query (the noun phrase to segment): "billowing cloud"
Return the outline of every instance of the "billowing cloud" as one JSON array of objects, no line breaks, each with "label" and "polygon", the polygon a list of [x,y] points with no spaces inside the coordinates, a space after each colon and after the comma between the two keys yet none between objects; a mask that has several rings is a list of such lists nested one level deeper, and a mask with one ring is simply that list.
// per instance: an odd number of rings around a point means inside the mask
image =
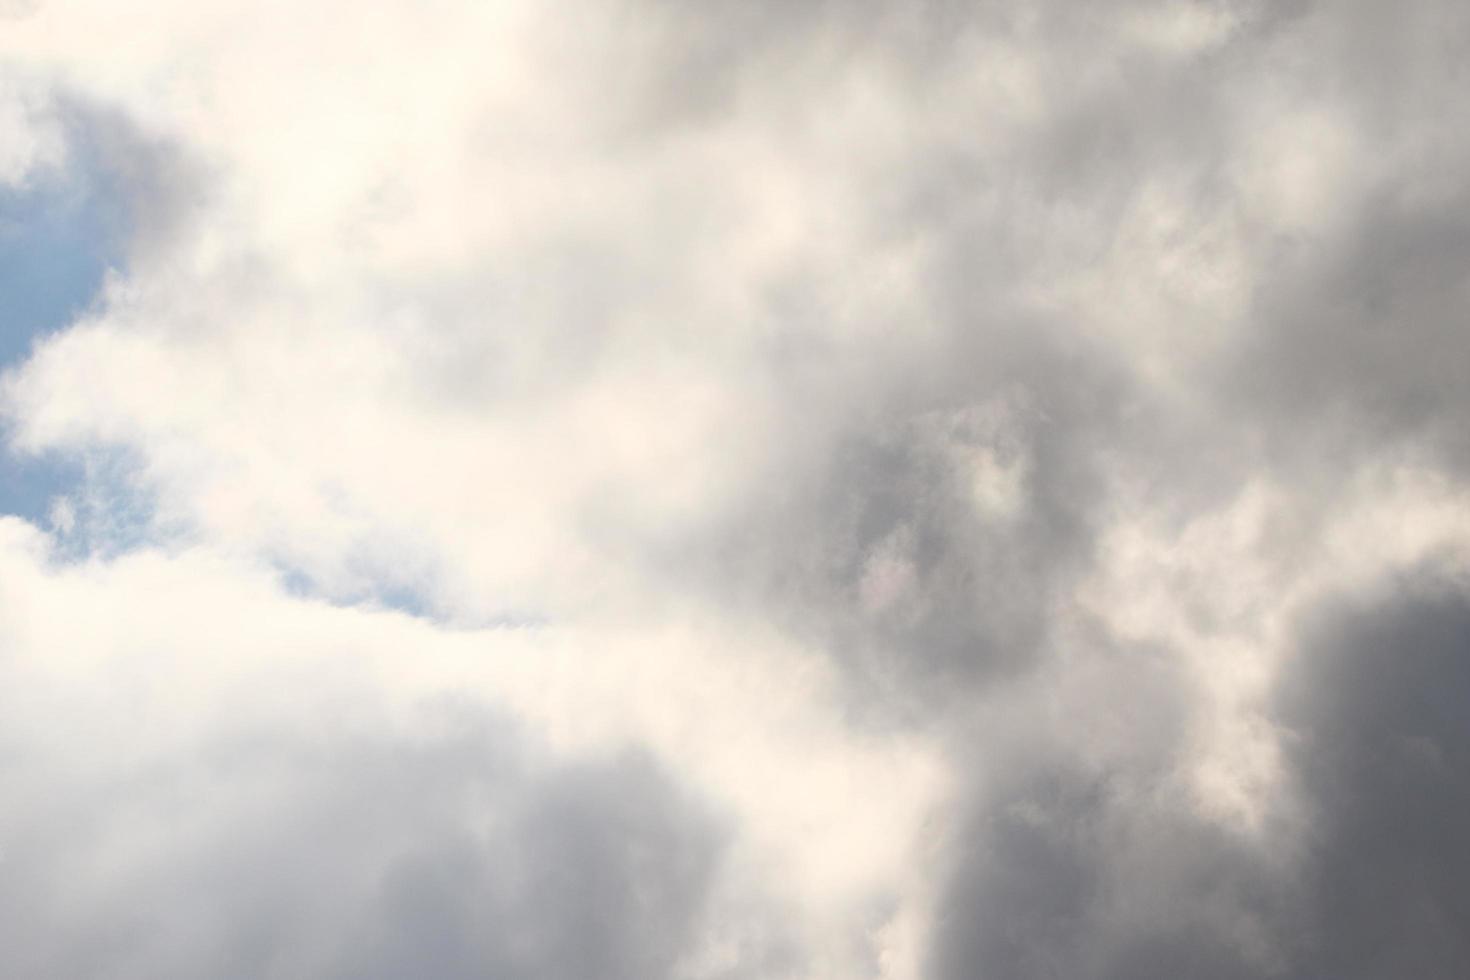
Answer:
[{"label": "billowing cloud", "polygon": [[1456,5],[1180,0],[1077,3],[463,2],[158,3],[0,3],[0,230],[6,362],[0,393],[13,486],[0,527],[0,753],[13,777],[0,800],[3,930],[22,975],[882,977],[889,979],[1463,976],[1467,968],[1463,698],[1470,535],[1465,257],[1470,143],[1454,116],[1470,23]]}]

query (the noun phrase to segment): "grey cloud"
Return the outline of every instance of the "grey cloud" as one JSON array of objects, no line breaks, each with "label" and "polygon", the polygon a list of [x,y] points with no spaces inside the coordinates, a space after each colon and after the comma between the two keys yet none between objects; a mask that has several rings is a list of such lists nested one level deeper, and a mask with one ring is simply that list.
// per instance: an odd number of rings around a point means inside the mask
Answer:
[{"label": "grey cloud", "polygon": [[682,566],[709,561],[711,574],[737,597],[744,594],[826,648],[850,670],[859,688],[902,704],[910,693],[920,714],[932,714],[936,700],[967,690],[973,683],[1009,675],[1033,662],[1046,639],[1053,604],[1086,565],[1105,478],[1098,465],[1125,399],[1104,357],[1067,356],[1042,324],[1006,325],[998,330],[978,324],[974,342],[959,339],[944,363],[920,363],[871,406],[839,424],[821,451],[782,470],[720,529],[715,544]]},{"label": "grey cloud", "polygon": [[[1464,459],[1465,330],[1460,329],[1462,229],[1461,151],[1443,94],[1458,89],[1464,21],[1449,5],[1427,4],[1400,22],[1362,5],[1347,11],[1305,5],[1202,4],[1199,9],[1243,19],[1224,44],[1199,56],[1168,59],[1117,46],[1107,30],[1125,13],[1169,13],[1159,5],[1121,4],[1104,14],[1075,15],[1073,5],[1040,5],[1024,18],[974,12],[964,27],[1021,42],[1038,64],[1047,111],[1000,153],[919,134],[915,147],[870,182],[874,243],[913,240],[925,246],[914,305],[881,341],[858,353],[820,334],[836,314],[818,276],[766,285],[765,308],[781,341],[769,350],[769,373],[790,425],[771,434],[770,482],[708,528],[668,547],[682,575],[705,564],[718,595],[750,595],[825,643],[860,676],[877,661],[907,683],[949,689],[954,679],[1002,676],[1039,656],[1052,602],[1088,567],[1094,537],[1119,505],[1115,476],[1148,489],[1150,506],[1181,519],[1207,512],[1262,475],[1280,479],[1310,497],[1365,465],[1418,444]],[[1248,248],[1245,319],[1212,357],[1179,368],[1192,401],[1158,389],[1124,339],[1111,341],[1027,309],[1025,295],[1110,257],[1131,208],[1162,178],[1205,220],[1231,221]],[[1340,115],[1387,165],[1375,184],[1329,206],[1343,215],[1316,238],[1301,241],[1248,210],[1244,186],[1257,145],[1254,110],[1284,107]],[[972,413],[1018,393],[1030,414],[999,450],[1021,454],[1031,467],[1025,517],[1008,525],[981,519],[958,498],[965,475],[917,434],[926,419]],[[924,608],[902,623],[855,609],[865,564],[886,542],[908,549]],[[816,5],[793,11],[783,23],[799,37],[864,20],[850,8]],[[1209,298],[1163,308],[1181,337],[1209,327]],[[1366,63],[1368,41],[1382,30],[1384,63]],[[894,39],[883,54],[900,62],[911,55]],[[958,28],[944,52],[959,58]]]},{"label": "grey cloud", "polygon": [[[1227,498],[1249,472],[1240,438],[1227,428],[1203,430],[1171,419],[1171,407],[1137,371],[1126,348],[1085,334],[1063,316],[1029,307],[1025,292],[1105,256],[1128,207],[1155,171],[1182,168],[1200,194],[1223,199],[1227,193],[1214,163],[1222,141],[1216,66],[1131,64],[1094,96],[1065,84],[1067,64],[1085,53],[1097,23],[1043,4],[1032,24],[994,9],[937,15],[938,5],[914,5],[917,22],[958,22],[929,60],[953,64],[963,50],[959,37],[989,32],[1021,45],[1043,65],[1043,89],[1060,103],[1009,151],[985,153],[949,138],[920,141],[864,185],[873,248],[916,241],[924,254],[912,303],[866,348],[853,349],[833,328],[835,299],[863,270],[840,271],[835,282],[801,274],[763,285],[763,309],[774,337],[766,367],[788,424],[768,434],[773,458],[768,482],[690,539],[673,542],[661,558],[727,598],[744,596],[830,649],[858,685],[913,703],[898,710],[930,715],[939,699],[1023,669],[1043,656],[1056,605],[1089,567],[1093,542],[1114,502],[1110,480],[1120,470],[1156,485],[1164,506]],[[971,463],[984,452],[1025,474],[1020,511],[1003,519],[976,511]],[[915,601],[876,611],[862,606],[863,578],[884,555],[911,568]],[[898,63],[927,64],[901,35],[876,30],[873,45]],[[943,75],[910,81],[937,102],[945,97]],[[808,32],[829,21],[805,9],[790,16]],[[1085,232],[1058,234],[1070,214]],[[833,18],[852,29],[863,17]]]},{"label": "grey cloud", "polygon": [[1413,455],[1462,472],[1470,455],[1461,422],[1466,413],[1464,364],[1470,361],[1463,321],[1466,286],[1463,270],[1470,205],[1463,176],[1470,149],[1445,95],[1465,86],[1470,20],[1458,4],[1418,3],[1399,11],[1361,2],[1346,7],[1320,5],[1290,23],[1267,50],[1280,75],[1279,97],[1310,111],[1326,111],[1352,132],[1357,181],[1330,201],[1331,220],[1325,232],[1270,229],[1259,240],[1250,317],[1232,349],[1215,365],[1219,410],[1262,436],[1273,465],[1291,476],[1342,472],[1382,454]]},{"label": "grey cloud", "polygon": [[1305,967],[1293,976],[1357,978],[1411,976],[1447,980],[1470,973],[1470,718],[1464,708],[1470,693],[1470,595],[1426,572],[1385,588],[1376,600],[1337,601],[1318,611],[1278,693],[1276,711],[1291,733],[1290,752],[1309,811],[1311,852],[1303,885],[1310,902]]},{"label": "grey cloud", "polygon": [[941,980],[1035,978],[1288,978],[1461,977],[1470,969],[1470,838],[1470,728],[1463,707],[1470,690],[1470,601],[1461,587],[1423,570],[1379,588],[1376,598],[1326,599],[1312,608],[1267,711],[1286,736],[1291,798],[1259,835],[1238,835],[1199,814],[1177,787],[1189,706],[1181,690],[1139,690],[1132,710],[1157,722],[1134,734],[1135,751],[1091,767],[1076,758],[1076,734],[1052,725],[1032,733],[1037,743],[996,764],[950,846],[948,875],[939,906],[929,974]]},{"label": "grey cloud", "polygon": [[635,753],[574,765],[549,765],[508,726],[447,704],[439,733],[284,733],[255,726],[220,733],[147,766],[90,779],[37,769],[35,753],[18,758],[13,786],[30,788],[3,798],[6,844],[0,899],[7,974],[16,977],[373,976],[494,977],[559,980],[596,976],[634,980],[664,976],[699,936],[705,897],[719,863],[723,834],[714,818],[645,756]]},{"label": "grey cloud", "polygon": [[161,137],[133,119],[126,109],[64,87],[56,90],[52,109],[63,124],[71,166],[81,168],[103,188],[98,202],[104,207],[105,231],[111,239],[106,248],[124,269],[142,269],[165,255],[171,242],[188,230],[192,219],[207,196],[213,175],[205,163],[176,141]]},{"label": "grey cloud", "polygon": [[1034,978],[1231,978],[1280,976],[1292,953],[1298,918],[1288,860],[1250,835],[1203,816],[1186,778],[1194,704],[1189,685],[1168,651],[1101,645],[1090,652],[1098,677],[1068,693],[1052,680],[1001,695],[1013,705],[1013,724],[972,735],[956,750],[974,780],[945,847],[926,975],[937,980],[1030,980]]},{"label": "grey cloud", "polygon": [[[1117,784],[1169,785],[1170,761],[1128,759],[1095,774],[1041,754],[1007,777],[976,777],[999,794],[976,804],[955,848],[950,881],[940,903],[930,971],[940,978],[1107,977],[1458,977],[1470,971],[1467,820],[1470,731],[1464,722],[1470,630],[1463,594],[1413,583],[1366,610],[1341,601],[1321,607],[1271,711],[1288,735],[1288,767],[1307,815],[1305,830],[1274,828],[1257,843],[1236,840],[1182,806],[1120,795]],[[1268,45],[1270,58],[1297,60],[1281,82],[1349,115],[1365,150],[1391,162],[1362,194],[1331,203],[1338,213],[1328,237],[1303,240],[1266,235],[1254,259],[1250,318],[1236,346],[1200,376],[1211,411],[1183,441],[1160,421],[1157,440],[1105,431],[1130,473],[1154,480],[1157,505],[1204,515],[1221,497],[1190,491],[1193,463],[1208,458],[1221,491],[1269,473],[1320,514],[1333,511],[1336,488],[1362,468],[1393,458],[1427,464],[1452,481],[1463,481],[1466,450],[1464,241],[1463,144],[1447,114],[1446,93],[1460,88],[1464,19],[1445,5],[1422,5],[1400,23],[1384,23],[1386,12],[1317,10],[1242,43]],[[1104,207],[1152,168],[1183,162],[1202,178],[1201,210],[1230,206],[1231,144],[1213,142],[1210,126],[1223,121],[1205,89],[1197,106],[1205,123],[1192,159],[1158,143],[1163,161],[1106,119],[1088,118],[1077,136],[1058,130],[1056,192]],[[1235,65],[1269,66],[1261,51],[1234,50]],[[1310,539],[1261,545],[1311,549]],[[1148,839],[1146,855],[1127,842]]]},{"label": "grey cloud", "polygon": [[1191,816],[1181,803],[1132,799],[1118,781],[1043,763],[1025,773],[1023,783],[998,786],[1007,803],[996,801],[976,812],[941,902],[929,975],[944,980],[1025,980],[1029,978],[1233,978],[1278,976],[1280,930],[1288,918],[1281,906],[1280,886],[1265,860],[1248,845]]},{"label": "grey cloud", "polygon": [[[1331,514],[1337,487],[1366,467],[1407,457],[1462,481],[1466,458],[1465,214],[1463,141],[1449,113],[1464,78],[1465,19],[1451,4],[1422,4],[1399,20],[1381,8],[1294,5],[1261,12],[1222,49],[1201,60],[1127,63],[1106,90],[1065,103],[1001,161],[942,146],[915,150],[912,170],[875,189],[886,232],[929,242],[919,315],[937,318],[939,339],[873,354],[874,365],[823,426],[832,401],[798,362],[772,367],[790,385],[792,432],[772,435],[800,446],[766,490],[701,542],[674,550],[681,571],[707,560],[719,595],[752,604],[828,650],[879,714],[930,725],[985,700],[1021,696],[1012,684],[1057,656],[1055,631],[1121,497],[1117,474],[1149,489],[1146,504],[1183,519],[1208,515],[1253,479],[1276,479],[1300,513]],[[1041,715],[1030,735],[1051,748],[971,768],[973,794],[951,848],[929,967],[934,978],[1463,976],[1467,954],[1466,733],[1462,720],[1470,637],[1463,599],[1407,596],[1369,613],[1329,605],[1270,715],[1292,738],[1287,767],[1311,816],[1304,840],[1284,824],[1248,840],[1198,814],[1177,790],[1194,703],[1186,690],[1160,696],[1179,727],[1137,736],[1159,750],[1091,769],[1081,762],[1083,736]],[[1129,205],[1161,174],[1189,189],[1202,217],[1230,215],[1250,242],[1247,319],[1219,353],[1184,375],[1207,410],[1187,416],[1118,350],[1015,312],[1017,286],[1106,257]],[[1242,182],[1255,139],[1244,104],[1276,96],[1344,117],[1377,174],[1328,205],[1334,218],[1305,238],[1247,215]],[[963,448],[1022,459],[1030,466],[1025,511],[1010,522],[985,517],[967,497]],[[912,593],[864,604],[864,576],[890,558]],[[800,323],[824,315],[821,299],[786,286],[773,313]],[[1045,212],[1025,203],[1074,207],[1086,233],[1050,242]],[[1292,564],[1281,552],[1316,548],[1311,533],[1259,544],[1259,558]],[[965,426],[1005,400],[1026,406],[1005,428]],[[840,350],[794,343],[773,358],[840,362]],[[1062,31],[1031,38],[1061,59],[1078,39]],[[995,209],[973,203],[997,185],[1014,199]],[[956,744],[958,765],[986,752]]]},{"label": "grey cloud", "polygon": [[1469,287],[1464,270],[1470,251],[1470,199],[1457,195],[1452,201],[1414,205],[1389,199],[1374,202],[1352,221],[1352,231],[1325,253],[1290,258],[1285,265],[1298,274],[1269,283],[1259,300],[1261,329],[1242,345],[1229,380],[1236,399],[1268,438],[1284,469],[1303,466],[1341,468],[1384,452],[1427,454],[1463,472],[1470,463],[1470,443],[1464,420],[1469,417],[1470,337],[1463,320]]},{"label": "grey cloud", "polygon": [[[1247,20],[1218,50],[1176,60],[1105,48],[1108,33],[1068,4],[1042,4],[1026,26],[976,13],[964,28],[1011,33],[1042,64],[1047,111],[999,156],[960,140],[921,142],[871,186],[875,241],[912,239],[927,246],[908,337],[855,355],[813,326],[836,317],[816,277],[769,284],[766,311],[778,327],[768,366],[791,426],[772,434],[771,482],[686,541],[660,542],[658,560],[729,605],[746,604],[828,651],[874,714],[933,726],[990,698],[1020,697],[1019,681],[1054,662],[1076,584],[1094,567],[1096,538],[1125,502],[1116,477],[1146,488],[1144,504],[1184,519],[1208,515],[1253,479],[1277,480],[1300,511],[1331,513],[1335,488],[1366,466],[1415,453],[1459,480],[1467,455],[1464,148],[1450,107],[1464,80],[1465,19],[1451,4],[1420,4],[1402,18],[1373,5],[1203,5]],[[1304,833],[1274,824],[1253,840],[1198,814],[1179,786],[1196,704],[1187,690],[1165,690],[1141,708],[1167,719],[1136,734],[1139,755],[1085,765],[1085,732],[1040,712],[1025,736],[1048,746],[1001,762],[958,739],[951,754],[971,783],[940,896],[929,973],[938,979],[1465,976],[1467,964],[1466,730],[1450,707],[1464,700],[1467,629],[1460,599],[1406,600],[1372,614],[1328,606],[1270,717],[1293,734],[1287,768],[1311,817]],[[1154,180],[1172,181],[1187,212],[1232,222],[1246,249],[1245,322],[1199,365],[1180,365],[1186,399],[1158,390],[1121,337],[1114,348],[1064,320],[1025,312],[1025,291],[1108,259],[1126,218]],[[1302,110],[1341,122],[1365,155],[1320,229],[1296,232],[1248,201],[1258,116]],[[721,38],[716,70],[688,97],[704,114],[728,109],[735,65],[759,65],[785,37],[763,24]],[[1027,473],[1023,507],[1005,518],[976,509],[971,462],[985,452]],[[781,27],[806,40],[832,28],[827,6],[793,8]],[[1207,300],[1175,307],[1180,334],[1203,327],[1214,311]],[[1316,547],[1310,536],[1260,543],[1260,553]],[[1107,667],[1122,679],[1111,695],[1128,702],[1127,668]],[[943,78],[914,61],[910,84]],[[883,53],[900,62],[914,53],[896,42]],[[938,44],[933,62],[962,49]]]}]

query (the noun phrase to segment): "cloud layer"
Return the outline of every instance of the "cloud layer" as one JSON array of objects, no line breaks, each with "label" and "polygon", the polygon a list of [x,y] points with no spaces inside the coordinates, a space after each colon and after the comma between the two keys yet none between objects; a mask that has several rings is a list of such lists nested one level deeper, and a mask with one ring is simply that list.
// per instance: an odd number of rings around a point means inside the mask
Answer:
[{"label": "cloud layer", "polygon": [[[1470,144],[1453,111],[1467,74],[1470,19],[1457,5],[1266,2],[811,3],[180,3],[0,3],[0,232],[36,247],[0,251],[13,353],[0,380],[9,466],[59,465],[46,505],[0,523],[0,935],[16,976],[882,977],[887,979],[1461,977],[1470,971],[1470,734],[1460,709],[1470,695],[1470,334],[1465,321]],[[89,232],[66,247],[40,242],[33,213],[64,187],[87,187]],[[18,255],[78,295],[44,296]]]}]

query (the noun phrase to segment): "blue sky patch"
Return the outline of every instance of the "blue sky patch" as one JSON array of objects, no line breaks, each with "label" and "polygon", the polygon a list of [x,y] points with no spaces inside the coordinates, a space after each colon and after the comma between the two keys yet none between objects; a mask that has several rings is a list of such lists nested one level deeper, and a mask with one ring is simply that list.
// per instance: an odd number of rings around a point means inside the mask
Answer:
[{"label": "blue sky patch", "polygon": [[[94,303],[109,269],[122,268],[122,208],[115,182],[90,154],[78,153],[65,169],[35,173],[24,186],[0,186],[0,370],[13,368],[28,356],[35,339],[68,326]],[[23,458],[6,448],[0,454],[0,511],[44,524],[53,498],[77,483],[80,467],[55,457]]]},{"label": "blue sky patch", "polygon": [[51,453],[40,456],[23,456],[7,449],[0,458],[0,513],[21,516],[40,526],[49,525],[52,503],[57,497],[80,484],[84,476],[83,466],[77,460]]},{"label": "blue sky patch", "polygon": [[0,187],[0,364],[9,366],[26,355],[34,338],[64,327],[87,309],[99,292],[108,268],[120,266],[119,235],[111,191],[97,173],[74,167],[58,174],[47,174],[25,187]]}]

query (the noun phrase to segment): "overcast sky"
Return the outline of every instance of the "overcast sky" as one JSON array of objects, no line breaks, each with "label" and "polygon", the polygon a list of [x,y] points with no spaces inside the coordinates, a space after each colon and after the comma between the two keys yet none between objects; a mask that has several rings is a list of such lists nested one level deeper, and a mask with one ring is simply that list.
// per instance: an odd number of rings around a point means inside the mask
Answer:
[{"label": "overcast sky", "polygon": [[0,973],[15,980],[402,977],[520,980],[1463,980],[1470,975],[1470,125],[1470,6],[1456,0],[352,0],[0,0]]}]

